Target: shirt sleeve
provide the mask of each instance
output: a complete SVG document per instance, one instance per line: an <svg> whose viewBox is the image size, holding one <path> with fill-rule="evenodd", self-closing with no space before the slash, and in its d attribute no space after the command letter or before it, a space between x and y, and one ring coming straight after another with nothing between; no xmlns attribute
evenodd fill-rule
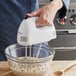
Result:
<svg viewBox="0 0 76 76"><path fill-rule="evenodd" d="M63 2L63 7L58 11L59 13L59 18L64 18L66 15L68 8L69 8L70 0L62 0Z"/></svg>

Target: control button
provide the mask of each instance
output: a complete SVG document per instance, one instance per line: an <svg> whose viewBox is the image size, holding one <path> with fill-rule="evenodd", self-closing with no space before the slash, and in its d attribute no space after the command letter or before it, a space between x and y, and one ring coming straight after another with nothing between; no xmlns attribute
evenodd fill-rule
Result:
<svg viewBox="0 0 76 76"><path fill-rule="evenodd" d="M70 12L72 10L69 9L68 11Z"/></svg>
<svg viewBox="0 0 76 76"><path fill-rule="evenodd" d="M70 20L71 24L76 25L76 15L72 15L70 18Z"/></svg>
<svg viewBox="0 0 76 76"><path fill-rule="evenodd" d="M73 12L75 12L74 8L72 11Z"/></svg>
<svg viewBox="0 0 76 76"><path fill-rule="evenodd" d="M67 21L67 16L65 16L65 17L61 19L59 18L57 18L57 23L61 25L65 25L66 19Z"/></svg>

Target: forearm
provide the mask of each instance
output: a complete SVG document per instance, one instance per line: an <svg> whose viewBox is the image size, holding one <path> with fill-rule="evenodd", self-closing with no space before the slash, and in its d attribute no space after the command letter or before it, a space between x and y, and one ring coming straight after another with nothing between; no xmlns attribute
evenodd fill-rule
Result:
<svg viewBox="0 0 76 76"><path fill-rule="evenodd" d="M58 11L60 9L63 7L63 4L62 0L54 0L48 4L53 5L54 9Z"/></svg>
<svg viewBox="0 0 76 76"><path fill-rule="evenodd" d="M58 6L58 9L62 8L63 6L67 7L65 8L68 9L70 2L70 0L52 0L52 2L57 8Z"/></svg>

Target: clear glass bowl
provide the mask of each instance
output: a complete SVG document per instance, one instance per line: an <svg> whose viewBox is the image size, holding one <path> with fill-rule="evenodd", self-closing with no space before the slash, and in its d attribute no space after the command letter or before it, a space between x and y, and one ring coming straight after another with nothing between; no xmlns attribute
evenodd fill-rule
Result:
<svg viewBox="0 0 76 76"><path fill-rule="evenodd" d="M24 47L17 44L13 44L13 45L8 46L5 51L5 53L10 65L10 68L15 75L18 76L49 76L49 75L51 71L51 65L55 52L52 48L47 48L47 49L43 47L41 49L38 58L37 55L39 48L38 46L34 47L28 47L30 46Z"/></svg>

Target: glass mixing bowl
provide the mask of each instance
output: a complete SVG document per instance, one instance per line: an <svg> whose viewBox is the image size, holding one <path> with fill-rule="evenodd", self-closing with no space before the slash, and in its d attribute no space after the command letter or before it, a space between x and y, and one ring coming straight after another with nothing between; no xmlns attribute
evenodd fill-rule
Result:
<svg viewBox="0 0 76 76"><path fill-rule="evenodd" d="M47 48L47 49L43 47L41 47L39 55L37 56L39 48L39 46L31 47L28 46L26 47L21 46L17 44L13 44L13 45L8 46L5 51L6 56L9 62L10 68L15 75L18 76L49 76L51 72L51 65L55 52L52 48Z"/></svg>

